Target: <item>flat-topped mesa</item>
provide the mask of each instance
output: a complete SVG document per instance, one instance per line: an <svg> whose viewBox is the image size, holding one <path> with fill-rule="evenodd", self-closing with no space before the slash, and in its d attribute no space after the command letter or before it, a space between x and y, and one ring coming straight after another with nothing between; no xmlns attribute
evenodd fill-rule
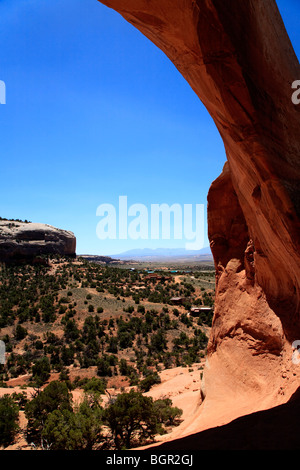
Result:
<svg viewBox="0 0 300 470"><path fill-rule="evenodd" d="M35 223L29 223L14 221L2 221L0 223L0 261L5 263L16 262L34 262L46 256L55 255L75 257L76 253L76 238L72 232L56 228L47 224Z"/></svg>
<svg viewBox="0 0 300 470"><path fill-rule="evenodd" d="M299 124L300 107L292 103L292 83L300 78L300 66L288 36L275 0L150 0L100 0L104 4L116 10L164 52L174 64L201 100L214 120L223 140L228 161L221 176L212 184L208 198L208 232L217 272L215 311L208 351L202 394L205 398L198 415L185 431L192 433L204 426L205 416L207 425L219 424L240 415L288 401L299 384L299 371L292 362L293 341L300 339L300 142ZM201 171L201 162L195 161L195 171Z"/></svg>

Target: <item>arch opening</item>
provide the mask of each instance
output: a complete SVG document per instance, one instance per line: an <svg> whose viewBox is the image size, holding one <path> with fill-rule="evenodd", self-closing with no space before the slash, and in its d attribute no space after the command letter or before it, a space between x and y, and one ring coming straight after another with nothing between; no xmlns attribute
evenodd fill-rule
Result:
<svg viewBox="0 0 300 470"><path fill-rule="evenodd" d="M291 85L300 74L300 66L290 41L275 0L227 2L220 0L198 1L172 0L103 0L103 4L117 11L167 55L201 100L216 124L224 143L227 159L224 171L211 186L208 197L208 231L217 272L216 309L208 351L209 366L205 373L205 403L208 399L224 405L224 394L232 407L230 418L242 412L236 408L236 396L244 405L243 412L287 400L296 389L297 383L295 370L291 371L291 344L300 334L300 290L299 279L300 227L299 220L300 140L297 127L298 110L291 102ZM289 381L282 382L282 370L288 370ZM199 424L205 414L205 407L197 418ZM239 364L242 356L244 364Z"/></svg>

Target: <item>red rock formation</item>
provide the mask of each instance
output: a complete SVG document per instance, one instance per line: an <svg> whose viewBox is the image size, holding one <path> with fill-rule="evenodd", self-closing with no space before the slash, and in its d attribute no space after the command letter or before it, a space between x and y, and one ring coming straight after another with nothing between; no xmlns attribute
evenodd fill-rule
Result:
<svg viewBox="0 0 300 470"><path fill-rule="evenodd" d="M223 173L212 185L208 197L208 216L209 236L217 270L217 283L215 313L208 351L208 366L205 372L204 401L194 426L195 432L214 407L219 413L215 421L229 420L238 415L287 401L296 388L298 369L292 362L292 342L300 338L300 199L299 195L300 161L299 107L291 102L292 82L300 78L300 68L277 7L275 0L235 0L103 0L104 4L116 10L166 53L202 101L212 117L223 140L228 161ZM218 403L223 403L223 413L218 407Z"/></svg>

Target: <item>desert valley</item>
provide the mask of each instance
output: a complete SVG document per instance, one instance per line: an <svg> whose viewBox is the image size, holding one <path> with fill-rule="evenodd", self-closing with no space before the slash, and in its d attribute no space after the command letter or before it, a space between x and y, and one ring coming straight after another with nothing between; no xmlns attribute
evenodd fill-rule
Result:
<svg viewBox="0 0 300 470"><path fill-rule="evenodd" d="M17 423L21 426L13 431L9 439L1 443L8 449L22 449L64 446L71 449L79 444L51 442L51 438L32 428L32 419L28 403L41 394L52 381L65 384L75 408L86 400L90 403L99 400L99 413L116 400L117 395L134 390L156 400L167 400L176 417L167 419L163 432L158 428L149 436L134 436L130 446L164 439L165 433L181 427L200 401L200 385L213 312L215 289L215 272L212 260L205 260L202 265L198 261L148 262L88 256L66 257L47 254L43 245L44 254L30 263L2 263L0 284L1 294L1 309L0 338L5 345L6 355L5 364L1 364L1 397L9 395L19 409ZM98 417L105 432L94 436L93 448L116 448L112 433L107 422ZM35 224L8 221L1 224L21 226L26 228L26 239L23 243L23 256L31 232L31 253L35 238L42 239L37 235Z"/></svg>

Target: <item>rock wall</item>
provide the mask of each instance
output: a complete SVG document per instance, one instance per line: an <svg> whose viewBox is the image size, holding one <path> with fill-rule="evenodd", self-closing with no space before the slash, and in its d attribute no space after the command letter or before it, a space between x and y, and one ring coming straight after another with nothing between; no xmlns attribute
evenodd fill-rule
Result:
<svg viewBox="0 0 300 470"><path fill-rule="evenodd" d="M205 413L212 416L214 411L217 425L238 415L287 401L298 385L299 371L292 361L292 342L300 338L300 275L300 197L299 193L300 161L299 107L291 102L292 82L300 78L300 67L276 4L275 0L150 0L103 0L102 3L116 10L164 52L176 66L206 107L213 119L223 140L228 161L221 176L212 184L208 197L208 230L217 273L217 283L215 313L208 351L208 363L205 371L202 394L206 397L194 422L194 430L201 428ZM195 162L195 172L200 166L201 162Z"/></svg>
<svg viewBox="0 0 300 470"><path fill-rule="evenodd" d="M13 221L0 221L0 261L5 262L33 262L38 260L44 255L76 256L76 238L72 232L56 228L49 225L36 223L24 223Z"/></svg>

